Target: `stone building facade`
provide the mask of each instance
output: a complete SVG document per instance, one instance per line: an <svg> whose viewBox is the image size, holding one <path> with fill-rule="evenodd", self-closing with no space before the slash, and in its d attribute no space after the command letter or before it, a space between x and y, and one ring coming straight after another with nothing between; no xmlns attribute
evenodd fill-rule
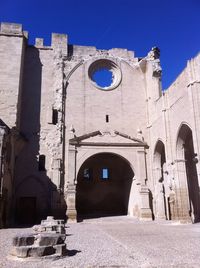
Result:
<svg viewBox="0 0 200 268"><path fill-rule="evenodd" d="M200 175L199 157L200 131L200 55L189 61L185 69L166 91L162 91L161 82L162 71L160 65L160 53L158 48L153 48L145 57L136 57L133 51L122 49L98 50L94 47L72 45L68 43L68 37L64 34L52 34L51 46L44 46L42 38L36 38L35 45L28 45L28 33L22 29L22 24L1 23L0 40L0 177L1 184L0 201L0 225L4 226L15 223L24 224L32 224L49 215L74 221L87 217L94 217L112 215L131 215L145 220L152 219L180 220L198 222L200 218L199 185ZM111 82L104 87L95 77L103 70L111 74Z"/></svg>

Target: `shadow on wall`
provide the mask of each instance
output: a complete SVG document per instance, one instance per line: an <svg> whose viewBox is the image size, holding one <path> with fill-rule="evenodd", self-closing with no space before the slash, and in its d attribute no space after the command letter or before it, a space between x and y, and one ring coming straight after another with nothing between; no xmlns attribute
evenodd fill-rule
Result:
<svg viewBox="0 0 200 268"><path fill-rule="evenodd" d="M45 165L45 156L40 157L40 139L41 129L40 124L41 102L42 66L38 49L34 47L28 47L26 51L24 68L23 85L21 97L20 117L18 121L20 122L20 132L25 136L28 141L19 155L16 160L15 171L13 205L12 222L19 225L30 225L38 223L48 215L51 215L57 218L64 218L65 216L66 205L64 199L63 191L57 189L57 186L52 182L50 177L48 177Z"/></svg>
<svg viewBox="0 0 200 268"><path fill-rule="evenodd" d="M149 201L150 207L152 214L152 220L155 220L154 210L153 203L153 195L151 191L149 189Z"/></svg>

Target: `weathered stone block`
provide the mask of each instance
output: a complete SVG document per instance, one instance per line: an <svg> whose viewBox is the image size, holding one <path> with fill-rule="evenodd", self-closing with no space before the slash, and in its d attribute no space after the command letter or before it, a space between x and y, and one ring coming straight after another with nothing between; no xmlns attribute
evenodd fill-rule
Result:
<svg viewBox="0 0 200 268"><path fill-rule="evenodd" d="M17 236L13 238L13 246L19 246L17 247L26 246L33 245L33 244L35 240L35 236L32 234L30 235L25 235Z"/></svg>
<svg viewBox="0 0 200 268"><path fill-rule="evenodd" d="M28 257L41 257L55 254L56 250L51 246L37 246L39 247L35 246L37 247L31 247L28 251Z"/></svg>
<svg viewBox="0 0 200 268"><path fill-rule="evenodd" d="M46 256L57 254L59 256L66 254L66 246L65 241L66 235L58 232L59 230L63 230L56 227L63 227L64 229L64 226L60 224L64 222L61 220L54 220L53 217L48 217L47 220L42 221L43 226L34 226L33 230L37 230L35 234L20 235L13 238L13 248L11 254L13 255L21 258L32 257L36 258ZM52 227L54 229L55 227L56 232L52 231ZM49 228L50 232L47 231ZM38 234L38 231L42 231L40 232Z"/></svg>
<svg viewBox="0 0 200 268"><path fill-rule="evenodd" d="M52 233L46 233L48 234L41 233L43 234L40 234L36 236L37 242L39 246L50 246L58 244L60 244L64 243L65 239L65 235L56 234Z"/></svg>
<svg viewBox="0 0 200 268"><path fill-rule="evenodd" d="M16 256L20 258L24 258L28 257L28 252L30 248L31 247L25 246L21 246L17 247L13 247L12 252L11 250L11 255L12 255Z"/></svg>
<svg viewBox="0 0 200 268"><path fill-rule="evenodd" d="M60 256L68 255L67 254L66 244L59 244L61 245L57 245L53 246L56 251L56 255L57 254Z"/></svg>

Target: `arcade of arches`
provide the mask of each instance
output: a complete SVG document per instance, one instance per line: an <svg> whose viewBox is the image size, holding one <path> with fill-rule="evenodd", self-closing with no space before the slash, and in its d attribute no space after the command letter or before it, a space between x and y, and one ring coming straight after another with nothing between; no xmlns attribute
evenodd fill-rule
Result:
<svg viewBox="0 0 200 268"><path fill-rule="evenodd" d="M177 156L175 163L167 164L165 147L164 143L160 140L157 142L154 153L154 166L153 170L154 180L154 217L168 220L175 219L180 219L195 222L200 222L200 210L199 189L199 185L196 164L198 162L194 150L192 130L185 124L183 124L180 129L178 134L176 150ZM173 168L169 169L171 165Z"/></svg>

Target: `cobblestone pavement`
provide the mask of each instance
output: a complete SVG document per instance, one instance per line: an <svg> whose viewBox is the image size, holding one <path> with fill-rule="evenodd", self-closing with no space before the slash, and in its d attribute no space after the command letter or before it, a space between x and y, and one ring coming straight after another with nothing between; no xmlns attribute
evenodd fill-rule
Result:
<svg viewBox="0 0 200 268"><path fill-rule="evenodd" d="M200 224L179 224L175 222L160 221L148 222L141 222L127 216L125 217L111 217L88 220L75 224L67 224L67 245L69 256L56 260L23 261L10 259L9 253L11 249L12 238L15 234L22 233L32 232L32 229L8 229L0 230L0 267L16 268L14 267L27 268L31 267L36 268L44 268L49 267L54 268L63 267L88 268L105 267L109 268L122 267L133 267L135 268L140 267L145 268L149 267L176 268L181 268L200 267Z"/></svg>

